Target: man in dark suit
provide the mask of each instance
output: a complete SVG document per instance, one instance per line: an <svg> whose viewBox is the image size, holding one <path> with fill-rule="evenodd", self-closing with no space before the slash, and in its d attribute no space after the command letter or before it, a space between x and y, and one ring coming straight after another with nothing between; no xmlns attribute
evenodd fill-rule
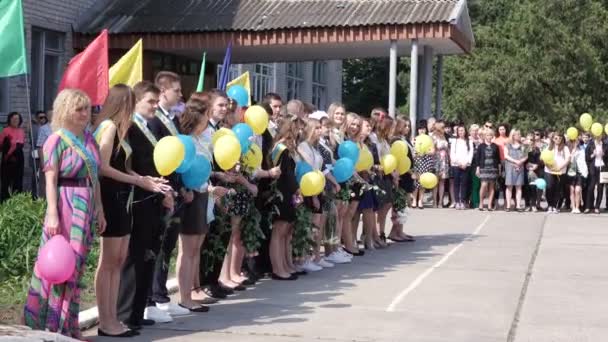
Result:
<svg viewBox="0 0 608 342"><path fill-rule="evenodd" d="M144 312L153 277L156 257L160 251L161 239L164 230L162 214L165 208L171 208L173 204L173 197L169 194L158 194L149 192L136 186L134 194L133 211L133 229L130 240L128 256L123 268L118 298L118 314L120 319L133 329L139 329L143 325L151 325L157 322L170 322L172 317L159 317L155 320L144 319ZM134 121L128 132L128 138L133 151L131 159L131 169L140 176L160 177L156 169L153 159L154 147L159 138L149 128L148 120L154 117L160 91L153 83L144 81L137 84L134 88L137 103L135 108Z"/></svg>
<svg viewBox="0 0 608 342"><path fill-rule="evenodd" d="M157 258L152 289L148 303L148 307L155 307L171 315L185 315L191 312L175 303L171 303L166 286L171 255L176 246L181 227L180 218L180 208L182 204L192 202L193 193L183 188L178 174L174 173L168 176L169 183L179 195L175 200L176 206L172 211L167 212L168 223L164 234L160 253ZM159 104L153 118L149 122L150 130L161 139L167 136L178 136L180 127L179 118L170 109L177 105L182 98L180 77L172 72L162 71L157 74L154 84L160 89Z"/></svg>

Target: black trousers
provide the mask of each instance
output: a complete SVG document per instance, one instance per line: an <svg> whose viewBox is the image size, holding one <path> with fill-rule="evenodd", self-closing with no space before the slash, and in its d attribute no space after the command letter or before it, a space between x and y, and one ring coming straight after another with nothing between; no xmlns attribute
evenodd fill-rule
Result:
<svg viewBox="0 0 608 342"><path fill-rule="evenodd" d="M164 227L161 214L162 210L161 197L155 197L142 202L133 203L133 230L130 240L128 255L122 271L118 299L118 316L121 321L136 323L142 319L151 287L154 273L155 262L160 251L161 243Z"/></svg>
<svg viewBox="0 0 608 342"><path fill-rule="evenodd" d="M558 204L566 192L567 179L567 175L556 175L547 173L545 176L545 179L547 183L546 194L548 205L549 207L558 208Z"/></svg>
<svg viewBox="0 0 608 342"><path fill-rule="evenodd" d="M152 307L156 303L166 303L170 302L168 290L166 286L172 254L175 249L179 237L179 233L181 229L181 224L179 220L180 214L177 212L171 222L164 232L160 249L154 268L154 276L149 298L148 305Z"/></svg>
<svg viewBox="0 0 608 342"><path fill-rule="evenodd" d="M464 204L467 198L466 195L468 191L469 183L469 172L470 172L469 168L463 169L459 167L453 167L452 170L453 170L454 178L453 180L454 182L455 202Z"/></svg>
<svg viewBox="0 0 608 342"><path fill-rule="evenodd" d="M589 169L589 174L587 180L586 192L585 197L585 210L599 209L603 198L604 189L605 185L600 183L600 175L601 171L602 171L600 167L590 166ZM597 196L595 196L595 191L597 185Z"/></svg>
<svg viewBox="0 0 608 342"><path fill-rule="evenodd" d="M12 193L22 192L23 190L24 162L23 158L10 157L9 160L2 162L0 173L0 201L4 201L8 199Z"/></svg>

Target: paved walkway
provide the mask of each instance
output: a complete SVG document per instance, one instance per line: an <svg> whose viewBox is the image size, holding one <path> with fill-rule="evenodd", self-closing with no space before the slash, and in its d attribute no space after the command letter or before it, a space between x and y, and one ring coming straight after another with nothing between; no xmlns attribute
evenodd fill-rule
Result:
<svg viewBox="0 0 608 342"><path fill-rule="evenodd" d="M350 264L308 275L295 282L262 281L256 287L213 306L210 313L177 318L174 323L158 325L142 331L142 335L129 341L269 341L448 341L452 342L533 341L604 341L608 335L608 274L604 272L608 245L608 217L515 213L442 210L425 209L413 211L408 222L409 232L417 236L417 242L410 244L394 244L387 249L372 252Z"/></svg>

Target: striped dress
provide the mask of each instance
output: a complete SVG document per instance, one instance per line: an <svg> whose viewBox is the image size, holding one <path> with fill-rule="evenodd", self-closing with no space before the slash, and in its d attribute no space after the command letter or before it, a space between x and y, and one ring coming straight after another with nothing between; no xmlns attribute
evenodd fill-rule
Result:
<svg viewBox="0 0 608 342"><path fill-rule="evenodd" d="M78 323L78 318L80 303L80 283L85 267L86 258L93 239L92 225L94 216L94 190L90 187L68 187L58 186L58 208L60 232L70 243L76 255L76 269L71 279L65 283L53 285L38 277L34 270L24 312L25 324L33 329L46 330L77 338L81 336ZM58 169L58 178L69 179L85 179L88 174L84 159L55 133L48 138L43 147L44 163L44 172L53 168ZM84 145L96 159L99 166L99 154L97 145L91 133L85 133ZM50 237L43 229L41 241L41 247Z"/></svg>

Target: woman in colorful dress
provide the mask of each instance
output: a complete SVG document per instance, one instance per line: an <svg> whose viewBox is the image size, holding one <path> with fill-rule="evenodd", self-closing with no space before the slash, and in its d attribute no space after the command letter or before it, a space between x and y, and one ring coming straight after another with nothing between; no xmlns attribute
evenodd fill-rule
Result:
<svg viewBox="0 0 608 342"><path fill-rule="evenodd" d="M122 267L127 257L128 249L132 227L132 210L131 206L134 186L140 187L151 192L161 192L171 190L162 180L149 177L143 177L130 170L130 158L132 151L131 146L127 140L127 133L131 125L133 113L135 109L135 95L129 86L119 84L112 87L94 126L95 138L99 144L101 160L100 171L100 185L102 201L106 213L107 228L101 236L100 248L101 252L95 277L95 287L99 316L99 325L98 332L100 336L111 336L128 337L134 335L134 331L128 329L122 325L117 316L117 302Z"/></svg>
<svg viewBox="0 0 608 342"><path fill-rule="evenodd" d="M48 330L81 340L78 316L80 309L80 282L86 267L85 262L94 237L93 227L96 220L98 234L104 233L106 223L97 178L100 159L98 149L93 136L85 130L91 119L91 107L89 98L81 90L65 89L59 93L54 102L52 126L55 132L45 142L43 149L46 184L47 211L42 234L41 247L53 236L60 234L69 241L76 258L76 265L73 273L69 280L60 284L53 284L41 278L35 268L28 294L24 314L25 324L33 329Z"/></svg>

